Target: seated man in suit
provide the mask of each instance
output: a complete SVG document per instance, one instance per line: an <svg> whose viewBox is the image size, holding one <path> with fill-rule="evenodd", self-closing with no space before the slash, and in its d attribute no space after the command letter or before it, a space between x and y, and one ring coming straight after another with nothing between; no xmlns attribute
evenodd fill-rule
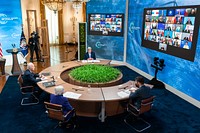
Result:
<svg viewBox="0 0 200 133"><path fill-rule="evenodd" d="M132 104L136 106L138 108L140 108L141 100L146 98L150 97L150 87L144 85L144 81L143 77L139 77L141 76L137 77L136 76L135 82L136 82L135 84L137 88L138 86L138 89L134 91L131 92L129 97L132 102Z"/></svg>
<svg viewBox="0 0 200 133"><path fill-rule="evenodd" d="M88 47L88 50L86 54L85 52L84 60L96 60L96 56L94 52L93 52L91 47Z"/></svg>
<svg viewBox="0 0 200 133"><path fill-rule="evenodd" d="M73 109L68 100L66 97L63 97L64 90L63 86L59 86L55 87L55 95L53 94L50 95L50 102L54 104L57 104L62 105L63 111L64 114L68 113L67 112L72 110Z"/></svg>
<svg viewBox="0 0 200 133"><path fill-rule="evenodd" d="M23 78L22 76L23 80L23 86L34 86L35 91L38 91L37 96L39 96L42 92L42 90L37 86L37 82L42 81L40 80L44 79L44 76L42 75L37 74L33 73L35 69L35 67L33 63L28 63L27 68L27 69L24 73Z"/></svg>

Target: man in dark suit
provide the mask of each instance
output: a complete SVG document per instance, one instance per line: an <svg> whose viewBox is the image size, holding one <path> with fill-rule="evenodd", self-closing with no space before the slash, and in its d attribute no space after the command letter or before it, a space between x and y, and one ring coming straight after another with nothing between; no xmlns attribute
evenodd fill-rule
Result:
<svg viewBox="0 0 200 133"><path fill-rule="evenodd" d="M186 30L185 28L184 32L189 33L190 33L189 26L186 26Z"/></svg>
<svg viewBox="0 0 200 133"><path fill-rule="evenodd" d="M169 25L166 29L166 30L171 31L171 27Z"/></svg>
<svg viewBox="0 0 200 133"><path fill-rule="evenodd" d="M22 79L23 77L23 86L34 86L35 91L38 91L37 96L39 96L42 92L42 90L37 86L37 82L42 81L40 80L44 79L44 76L42 75L37 74L33 73L35 68L34 64L32 63L28 63L27 68L27 69L24 73Z"/></svg>
<svg viewBox="0 0 200 133"><path fill-rule="evenodd" d="M138 108L140 108L141 100L146 98L150 97L150 87L144 85L144 81L143 77L139 77L141 76L137 77L136 76L135 83L136 87L138 87L138 89L134 91L131 92L129 97L133 104Z"/></svg>
<svg viewBox="0 0 200 133"><path fill-rule="evenodd" d="M57 104L62 105L64 115L65 114L67 114L67 112L71 111L73 108L70 104L67 98L65 97L63 97L64 90L63 86L58 86L56 87L55 88L55 94L51 94L50 97L50 102L54 104Z"/></svg>
<svg viewBox="0 0 200 133"><path fill-rule="evenodd" d="M39 38L35 32L33 32L32 34L31 32L31 37L29 39L28 43L30 47L30 62L33 62L33 55L35 50L37 61L39 61L39 51L38 44L39 46L38 42L39 44L38 39Z"/></svg>
<svg viewBox="0 0 200 133"><path fill-rule="evenodd" d="M191 25L192 25L192 23L189 17L188 20L187 19L186 24Z"/></svg>
<svg viewBox="0 0 200 133"><path fill-rule="evenodd" d="M84 60L96 60L96 56L94 52L93 52L91 47L88 47L88 50L86 54L85 52Z"/></svg>

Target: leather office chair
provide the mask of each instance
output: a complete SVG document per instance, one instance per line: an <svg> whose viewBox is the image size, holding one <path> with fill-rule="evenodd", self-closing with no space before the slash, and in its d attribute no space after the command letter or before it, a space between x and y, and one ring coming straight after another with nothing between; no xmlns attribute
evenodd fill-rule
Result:
<svg viewBox="0 0 200 133"><path fill-rule="evenodd" d="M18 83L20 87L20 90L23 95L29 95L30 96L31 95L33 99L30 99L30 97L26 97L22 98L21 103L21 105L31 105L38 104L39 103L39 99L34 95L34 87L32 86L23 86L23 81L21 73L18 78Z"/></svg>
<svg viewBox="0 0 200 133"><path fill-rule="evenodd" d="M130 103L128 104L127 109L127 110L129 113L124 120L124 122L128 125L133 129L138 132L141 132L151 127L150 123L149 123L143 119L139 117L142 114L151 110L155 96L151 96L151 97L144 99L141 101L141 107L139 109L134 105ZM140 120L140 124L139 127L145 124L145 127L139 128L137 126L137 122L138 124ZM135 117L130 117L131 115Z"/></svg>
<svg viewBox="0 0 200 133"><path fill-rule="evenodd" d="M48 116L49 118L59 120L59 122L54 128L54 129L58 127L59 126L70 124L72 124L73 127L73 131L75 129L76 125L76 114L75 109L74 109L70 111L66 113L68 114L63 114L63 112L62 105L55 104L47 102L44 102L46 108L48 112Z"/></svg>

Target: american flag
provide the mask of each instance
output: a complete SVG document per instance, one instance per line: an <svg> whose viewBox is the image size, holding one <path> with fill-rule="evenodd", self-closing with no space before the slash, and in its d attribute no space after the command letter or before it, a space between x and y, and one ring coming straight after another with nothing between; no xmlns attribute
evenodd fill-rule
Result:
<svg viewBox="0 0 200 133"><path fill-rule="evenodd" d="M3 54L1 42L0 44L0 58L3 57Z"/></svg>
<svg viewBox="0 0 200 133"><path fill-rule="evenodd" d="M23 50L21 51L24 57L27 56L28 52L28 47L26 41L25 34L24 36L23 26L22 29L20 41L20 48Z"/></svg>

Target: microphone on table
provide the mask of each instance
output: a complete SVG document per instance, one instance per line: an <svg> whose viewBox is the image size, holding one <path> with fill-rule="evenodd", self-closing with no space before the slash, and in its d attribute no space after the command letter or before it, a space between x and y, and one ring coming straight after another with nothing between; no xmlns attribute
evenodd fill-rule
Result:
<svg viewBox="0 0 200 133"><path fill-rule="evenodd" d="M78 91L78 90L81 91L85 91L82 89L72 88L73 90Z"/></svg>
<svg viewBox="0 0 200 133"><path fill-rule="evenodd" d="M66 66L62 66L62 68L68 67Z"/></svg>
<svg viewBox="0 0 200 133"><path fill-rule="evenodd" d="M55 82L55 80L54 76L50 77L54 80L52 81Z"/></svg>
<svg viewBox="0 0 200 133"><path fill-rule="evenodd" d="M126 87L118 88L119 89L125 89L130 86L124 86Z"/></svg>

